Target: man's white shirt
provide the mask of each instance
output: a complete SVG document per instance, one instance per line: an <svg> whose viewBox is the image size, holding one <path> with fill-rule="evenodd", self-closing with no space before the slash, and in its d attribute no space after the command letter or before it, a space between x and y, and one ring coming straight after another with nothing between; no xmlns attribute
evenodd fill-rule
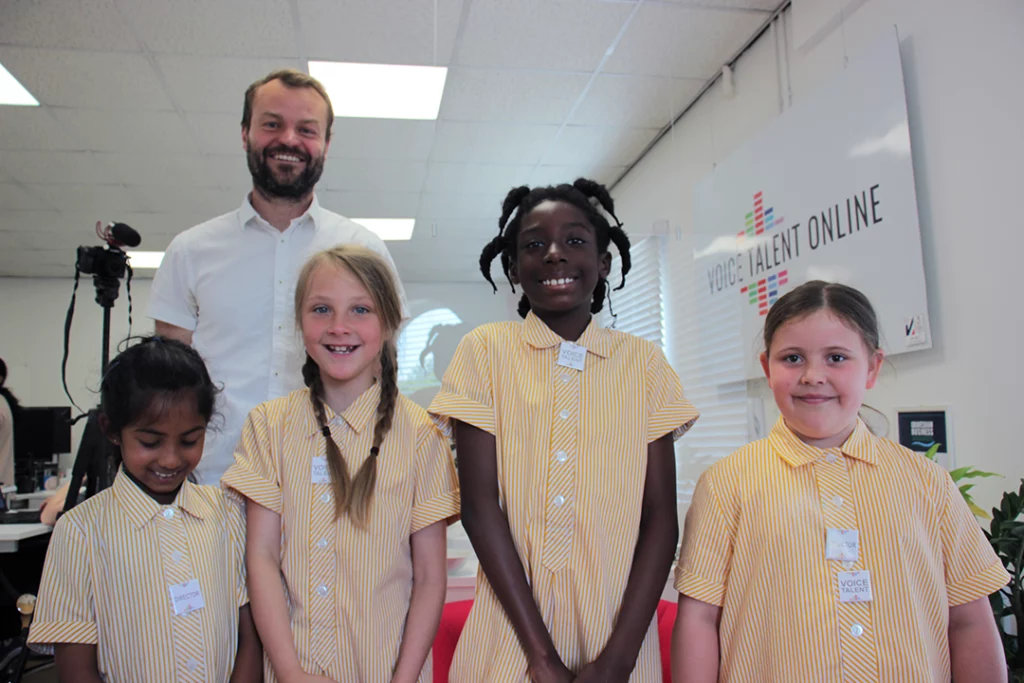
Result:
<svg viewBox="0 0 1024 683"><path fill-rule="evenodd" d="M363 226L321 207L315 196L308 210L280 232L258 215L247 197L238 209L184 231L174 238L153 281L147 313L150 318L193 331L193 345L204 358L213 380L221 390L217 403L218 415L208 430L202 459L196 471L201 484L216 484L233 461L233 452L247 414L256 405L304 386L300 369L305 359L304 345L295 325L294 296L298 272L313 253L344 243L360 244L381 254L391 266L405 302L395 266L382 240Z"/></svg>

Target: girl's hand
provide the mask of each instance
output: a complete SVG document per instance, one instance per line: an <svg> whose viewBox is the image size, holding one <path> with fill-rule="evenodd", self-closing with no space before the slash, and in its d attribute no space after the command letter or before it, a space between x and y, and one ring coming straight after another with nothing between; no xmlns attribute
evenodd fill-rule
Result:
<svg viewBox="0 0 1024 683"><path fill-rule="evenodd" d="M596 660L585 666L574 680L577 683L628 683L632 671L625 667L600 656Z"/></svg>
<svg viewBox="0 0 1024 683"><path fill-rule="evenodd" d="M294 678L289 678L286 682L283 678L281 683L339 683L332 679L322 676L303 673Z"/></svg>
<svg viewBox="0 0 1024 683"><path fill-rule="evenodd" d="M545 659L536 663L531 663L529 667L530 680L534 683L571 683L575 680L575 676L564 664L561 660L555 657L553 661L549 659Z"/></svg>

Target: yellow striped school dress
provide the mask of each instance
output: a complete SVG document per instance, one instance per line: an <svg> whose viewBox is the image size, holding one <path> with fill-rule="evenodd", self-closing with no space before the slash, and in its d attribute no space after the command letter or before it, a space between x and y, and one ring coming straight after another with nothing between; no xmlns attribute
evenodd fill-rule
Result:
<svg viewBox="0 0 1024 683"><path fill-rule="evenodd" d="M692 598L722 607L720 680L724 683L794 682L835 683L931 683L951 680L948 640L949 608L989 595L1010 580L947 472L933 462L886 439L874 436L862 421L842 447L823 450L802 443L780 418L767 438L750 444L709 468L699 480L687 518L674 587ZM860 541L854 560L825 558L828 528L857 530ZM871 600L840 602L840 573L869 571Z"/></svg>
<svg viewBox="0 0 1024 683"><path fill-rule="evenodd" d="M365 531L354 527L347 515L335 520L333 490L329 483L313 483L311 472L314 457L326 457L326 444L305 388L258 406L249 414L236 450L235 462L222 479L222 485L281 515L281 569L291 613L293 637L300 664L307 673L324 675L341 682L382 683L390 681L398 657L414 579L409 536L438 521L454 519L458 513L458 487L448 442L423 409L402 396L398 396L392 426L381 446L370 523ZM353 477L370 453L380 391L376 383L340 415L325 407L333 439L338 444ZM431 670L429 657L418 681L429 682ZM265 680L276 680L266 661Z"/></svg>
<svg viewBox="0 0 1024 683"><path fill-rule="evenodd" d="M446 425L449 418L471 424L495 436L501 503L528 581L561 659L575 672L600 655L616 623L637 542L649 444L668 433L681 437L698 415L684 396L678 378L657 346L631 335L601 328L593 320L577 342L587 349L583 371L557 365L562 339L531 312L524 322L494 323L477 328L462 340L430 409ZM527 682L527 660L513 629L481 569L477 578L476 599L456 649L450 680L457 682ZM656 624L652 618L631 681L661 681Z"/></svg>
<svg viewBox="0 0 1024 683"><path fill-rule="evenodd" d="M28 638L33 649L51 653L54 643L97 644L98 672L110 683L225 683L230 677L237 649L239 607L247 603L244 562L244 512L239 499L217 488L184 482L172 505L159 505L121 470L109 488L84 501L59 519L53 532L44 567L35 619ZM176 615L169 587L188 583L197 579L205 607ZM186 612L186 602L178 610Z"/></svg>

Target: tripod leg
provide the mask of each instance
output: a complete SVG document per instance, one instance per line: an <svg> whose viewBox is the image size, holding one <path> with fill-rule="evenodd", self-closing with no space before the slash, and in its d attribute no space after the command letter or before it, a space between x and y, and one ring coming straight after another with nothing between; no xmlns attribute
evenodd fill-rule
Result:
<svg viewBox="0 0 1024 683"><path fill-rule="evenodd" d="M101 481L106 479L107 455L106 439L99 426L98 417L98 410L89 411L86 424L75 460L64 509L64 513L73 508L78 502L78 496L85 474L89 474L87 485L87 498L109 482Z"/></svg>

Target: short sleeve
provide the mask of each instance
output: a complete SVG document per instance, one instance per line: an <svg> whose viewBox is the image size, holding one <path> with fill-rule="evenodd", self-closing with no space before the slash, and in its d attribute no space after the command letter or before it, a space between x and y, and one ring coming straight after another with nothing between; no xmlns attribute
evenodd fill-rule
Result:
<svg viewBox="0 0 1024 683"><path fill-rule="evenodd" d="M416 447L417 455L417 466L410 534L441 520L446 520L450 523L455 521L459 514L460 508L458 481L449 441L433 423L426 423L418 430Z"/></svg>
<svg viewBox="0 0 1024 683"><path fill-rule="evenodd" d="M651 443L671 432L674 440L679 438L689 430L700 414L695 407L684 397L682 385L676 373L669 364L661 349L652 345L653 352L648 362L645 379L647 406L647 443Z"/></svg>
<svg viewBox="0 0 1024 683"><path fill-rule="evenodd" d="M943 514L941 530L948 601L950 607L964 604L992 594L1007 584L1010 578L948 473L943 471L943 493L945 510Z"/></svg>
<svg viewBox="0 0 1024 683"><path fill-rule="evenodd" d="M491 434L495 434L494 401L490 360L487 341L479 327L465 336L461 341L444 375L441 388L435 396L428 409L442 431L448 437L452 436L451 419L458 420L472 425Z"/></svg>
<svg viewBox="0 0 1024 683"><path fill-rule="evenodd" d="M151 319L164 322L192 331L196 329L198 321L198 306L194 293L194 284L188 257L186 241L188 237L186 232L175 237L167 249L151 285L147 314Z"/></svg>
<svg viewBox="0 0 1024 683"><path fill-rule="evenodd" d="M33 650L52 655L54 643L98 644L98 632L94 607L93 580L88 537L70 516L59 519L53 531L44 565L34 620L31 626L28 641Z"/></svg>
<svg viewBox="0 0 1024 683"><path fill-rule="evenodd" d="M721 606L724 600L732 558L734 533L730 518L723 509L713 483L713 469L703 474L699 480L686 516L682 543L675 571L674 587L680 593L709 604Z"/></svg>
<svg viewBox="0 0 1024 683"><path fill-rule="evenodd" d="M241 436L235 450L235 461L223 476L220 483L222 487L235 490L243 496L262 506L279 514L282 512L282 499L278 458L275 454L264 408L261 404L250 412L243 427Z"/></svg>
<svg viewBox="0 0 1024 683"><path fill-rule="evenodd" d="M235 490L224 490L230 548L229 553L233 566L234 587L238 606L243 606L249 602L245 559L246 527L245 499Z"/></svg>

